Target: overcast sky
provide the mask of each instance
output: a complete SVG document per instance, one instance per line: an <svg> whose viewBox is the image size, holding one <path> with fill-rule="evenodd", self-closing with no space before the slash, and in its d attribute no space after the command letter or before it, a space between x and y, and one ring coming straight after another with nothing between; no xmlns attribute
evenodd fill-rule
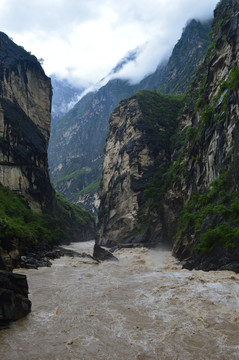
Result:
<svg viewBox="0 0 239 360"><path fill-rule="evenodd" d="M97 82L109 72L127 52L140 46L141 54L135 62L125 68L121 76L129 77L134 81L138 81L145 75L155 70L161 59L168 55L181 35L183 28L188 20L194 18L202 20L211 17L218 0L68 0L0 0L0 18L1 30L13 39L17 44L22 46L36 56L44 59L43 67L47 75L54 73L59 77L68 79L73 82L86 87Z"/></svg>

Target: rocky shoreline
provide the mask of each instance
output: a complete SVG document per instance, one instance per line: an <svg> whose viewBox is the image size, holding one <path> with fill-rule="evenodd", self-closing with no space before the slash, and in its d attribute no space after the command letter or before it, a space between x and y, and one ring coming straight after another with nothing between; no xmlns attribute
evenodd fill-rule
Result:
<svg viewBox="0 0 239 360"><path fill-rule="evenodd" d="M23 268L32 269L36 269L39 267L50 267L52 264L51 260L57 259L63 256L77 257L84 258L89 258L98 262L100 261L97 258L86 253L85 252L81 253L59 246L55 246L50 250L43 250L36 253L32 252L30 252L26 255L20 257L19 266L19 267Z"/></svg>
<svg viewBox="0 0 239 360"><path fill-rule="evenodd" d="M21 255L16 251L8 255L2 256L1 260L0 281L0 330L6 328L11 321L17 320L25 316L31 312L31 302L28 297L28 284L26 275L18 274L12 272L14 268L38 269L40 267L50 267L52 264L52 260L65 256L87 258L93 259L97 264L101 261L95 257L85 253L79 253L73 250L66 249L60 246L56 246L52 248L33 250L27 254Z"/></svg>

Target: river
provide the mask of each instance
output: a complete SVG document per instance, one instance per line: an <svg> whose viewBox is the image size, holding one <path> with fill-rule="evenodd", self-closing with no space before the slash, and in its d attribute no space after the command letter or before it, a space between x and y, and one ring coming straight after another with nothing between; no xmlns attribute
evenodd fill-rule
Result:
<svg viewBox="0 0 239 360"><path fill-rule="evenodd" d="M141 249L123 249L115 253L120 261L97 264L90 259L63 257L54 261L52 267L16 271L27 274L30 292L29 296L32 302L32 312L25 318L11 323L10 328L0 331L0 360L7 360L152 360L230 360L239 359L239 275L232 272L210 272L182 270L169 251ZM68 248L92 254L93 242L71 244Z"/></svg>

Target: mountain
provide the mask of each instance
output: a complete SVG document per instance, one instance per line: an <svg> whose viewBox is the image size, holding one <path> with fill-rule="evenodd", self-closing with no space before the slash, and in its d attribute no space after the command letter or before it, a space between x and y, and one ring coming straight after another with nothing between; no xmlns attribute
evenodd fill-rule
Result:
<svg viewBox="0 0 239 360"><path fill-rule="evenodd" d="M181 106L181 114L176 111L171 122L167 121L167 127L162 122L173 105L166 106L160 94L151 92L144 92L120 103L111 116L109 135L107 139L100 193L99 224L99 244L114 246L131 246L135 244L165 244L172 247L174 255L182 261L185 267L207 270L231 270L239 272L239 179L238 164L239 142L238 122L239 108L238 104L239 92L239 0L221 0L214 12L214 18L212 26L211 43ZM153 152L155 139L157 146ZM154 130L150 127L154 124Z"/></svg>
<svg viewBox="0 0 239 360"><path fill-rule="evenodd" d="M0 181L2 185L9 187L13 191L23 194L28 200L32 209L36 211L40 212L51 203L53 196L53 192L50 183L48 174L47 149L50 133L50 114L52 90L50 79L46 77L43 70L35 57L31 55L22 48L13 43L4 33L0 33L0 57L1 63L0 76L1 80L0 87L0 134L1 138L0 145Z"/></svg>
<svg viewBox="0 0 239 360"><path fill-rule="evenodd" d="M136 87L132 86L126 81L114 79L94 93L89 93L81 99L79 103L58 122L55 127L51 139L48 153L51 178L55 188L59 192L72 202L78 203L80 198L86 194L91 197L90 203L92 203L92 198L97 191L101 175L105 142L106 137L108 130L108 118L109 114L117 104L119 99L127 97L136 90ZM93 213L95 208L91 206Z"/></svg>
<svg viewBox="0 0 239 360"><path fill-rule="evenodd" d="M87 232L82 223L72 221L74 217L81 216L86 220L88 215L82 209L70 208L69 204L57 197L49 179L47 153L50 131L52 86L50 80L45 74L37 59L12 41L4 33L0 33L0 59L1 63L0 74L0 169L1 215L5 220L1 220L1 246L9 251L13 248L19 248L27 250L27 246L24 231L29 233L29 246L34 244L42 231L46 240L53 241L52 236L38 227L37 221L41 221L42 214L64 218L61 236L56 232L54 241L58 242L65 238L78 239L82 237L81 233ZM51 220L45 218L40 227L50 226L53 234L58 228L57 222L49 224ZM92 230L92 218L88 216L89 226ZM11 237L16 237L15 242L9 243ZM29 222L23 219L25 212L25 218L30 217ZM68 212L72 212L72 216L66 216ZM20 217L17 213L21 207ZM62 233L67 229L68 235ZM7 209L13 206L11 212ZM9 231L13 236L7 235ZM12 206L11 202L17 204ZM33 223L36 228L33 229Z"/></svg>
<svg viewBox="0 0 239 360"><path fill-rule="evenodd" d="M178 94L180 91L176 89L176 81L184 75L184 85L181 90L183 92L189 86L191 79L202 59L209 42L209 34L210 25L207 23L202 23L192 20L185 29L168 62L160 66L153 75L149 76L140 83L132 86L128 81L117 79L110 80L108 83L95 92L89 93L78 102L72 110L59 120L52 133L48 154L49 158L50 176L56 190L62 194L69 200L74 203L79 203L96 214L99 202L98 197L98 188L102 170L105 143L109 127L108 121L110 114L122 99L127 98L140 89L158 89L160 86L165 93L171 91ZM139 50L137 49L120 62L113 72L118 71L126 63L135 59Z"/></svg>
<svg viewBox="0 0 239 360"><path fill-rule="evenodd" d="M27 314L30 310L31 304L27 297L28 291L26 277L10 273L13 268L21 264L22 256L28 256L31 252L31 257L39 264L39 257L43 258L44 265L48 264L44 259L45 253L61 242L79 241L95 238L95 225L92 216L85 210L77 206L70 204L55 192L51 185L48 172L47 150L50 132L52 85L50 79L46 76L41 66L35 57L16 44L5 34L0 31L0 201L0 320L0 326Z"/></svg>
<svg viewBox="0 0 239 360"><path fill-rule="evenodd" d="M86 88L81 87L77 87L72 85L66 79L60 80L53 74L51 77L51 81L53 93L52 99L51 122L51 127L53 128L57 121L69 111L79 100L80 96Z"/></svg>
<svg viewBox="0 0 239 360"><path fill-rule="evenodd" d="M197 68L203 60L203 56L207 47L209 46L210 42L209 33L211 29L211 20L202 23L194 19L187 23L187 25L184 29L180 40L177 42L167 63L161 64L154 73L150 75L141 81L141 87L144 88L158 90L163 93L181 94L187 91L189 85L193 79Z"/></svg>
<svg viewBox="0 0 239 360"><path fill-rule="evenodd" d="M238 105L239 87L239 66L238 57L239 49L238 45L239 33L239 0L227 1L221 0L215 10L215 18L213 24L212 42L204 62L199 70L191 89L184 114L184 124L188 137L188 142L183 145L181 155L177 159L181 167L186 160L188 172L181 176L177 187L173 183L170 187L175 186L175 195L181 187L182 210L177 219L177 225L173 252L182 260L187 259L185 266L189 268L195 268L208 270L215 269L231 269L238 272L239 239L238 237L239 221L237 208L239 203L238 172L238 135L237 122L239 111ZM167 194L165 198L172 210L175 203L175 197Z"/></svg>
<svg viewBox="0 0 239 360"><path fill-rule="evenodd" d="M110 127L106 143L103 170L100 191L100 205L98 218L99 226L99 235L101 244L109 246L121 243L139 243L141 238L144 233L144 226L142 229L142 219L138 215L139 211L144 205L144 201L143 194L150 184L157 169L162 166L167 167L169 162L172 150L170 141L175 131L178 121L178 114L183 104L183 96L164 95L155 91L141 90L127 99L121 101L119 105L113 112L110 118Z"/></svg>

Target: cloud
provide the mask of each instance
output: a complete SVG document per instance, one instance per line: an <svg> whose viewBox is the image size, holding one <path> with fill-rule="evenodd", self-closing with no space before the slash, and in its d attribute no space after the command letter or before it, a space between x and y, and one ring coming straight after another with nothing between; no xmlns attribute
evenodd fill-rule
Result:
<svg viewBox="0 0 239 360"><path fill-rule="evenodd" d="M97 82L109 72L127 52L138 47L143 49L137 60L126 67L122 77L130 77L132 81L137 81L145 75L154 70L158 64L170 51L181 35L182 29L188 20L194 18L201 19L210 17L218 0L202 0L198 1L186 0L123 0L119 1L111 0L28 0L1 0L0 7L0 18L1 30L7 33L18 44L23 46L39 58L44 58L43 67L48 75L55 73L58 77L67 78L72 82L77 83L86 87Z"/></svg>

